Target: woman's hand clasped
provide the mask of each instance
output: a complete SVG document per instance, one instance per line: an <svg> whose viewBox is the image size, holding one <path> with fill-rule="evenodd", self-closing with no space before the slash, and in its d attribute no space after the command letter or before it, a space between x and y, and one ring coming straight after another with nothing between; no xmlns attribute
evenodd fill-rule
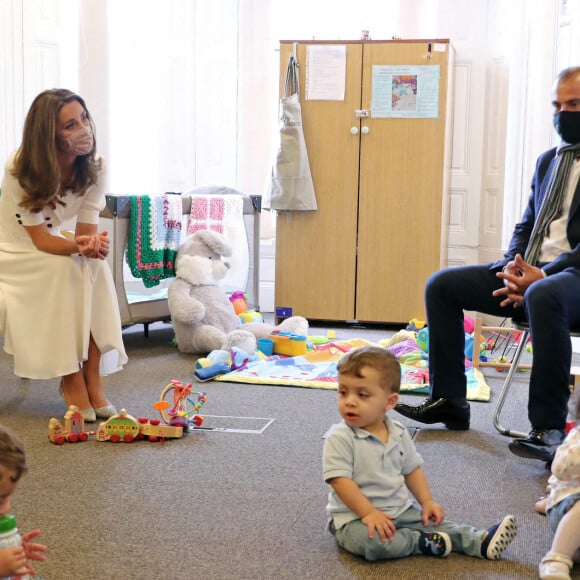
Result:
<svg viewBox="0 0 580 580"><path fill-rule="evenodd" d="M76 237L75 240L80 254L88 258L94 258L103 260L109 255L109 244L110 244L107 231L91 235L81 235Z"/></svg>

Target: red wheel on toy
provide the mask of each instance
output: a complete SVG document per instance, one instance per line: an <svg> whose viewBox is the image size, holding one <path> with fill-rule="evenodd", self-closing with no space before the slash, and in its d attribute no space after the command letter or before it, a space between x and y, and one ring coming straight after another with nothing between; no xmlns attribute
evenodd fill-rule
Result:
<svg viewBox="0 0 580 580"><path fill-rule="evenodd" d="M71 443L76 443L78 440L78 435L75 433L69 433L67 436L67 441L69 441Z"/></svg>
<svg viewBox="0 0 580 580"><path fill-rule="evenodd" d="M58 435L54 436L53 442L57 445L63 445L65 442L65 437L62 435Z"/></svg>
<svg viewBox="0 0 580 580"><path fill-rule="evenodd" d="M133 435L128 433L124 435L123 440L123 441L127 443L131 443L134 439Z"/></svg>
<svg viewBox="0 0 580 580"><path fill-rule="evenodd" d="M83 432L80 433L79 436L78 435L80 441L83 442L87 441L89 436L88 433L83 431Z"/></svg>
<svg viewBox="0 0 580 580"><path fill-rule="evenodd" d="M120 436L116 433L115 433L111 435L109 440L114 443L118 443L120 440Z"/></svg>

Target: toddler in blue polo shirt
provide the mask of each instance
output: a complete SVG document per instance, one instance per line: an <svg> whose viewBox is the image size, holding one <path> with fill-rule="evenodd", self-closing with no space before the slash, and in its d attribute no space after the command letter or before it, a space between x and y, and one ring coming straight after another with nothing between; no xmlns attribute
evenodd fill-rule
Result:
<svg viewBox="0 0 580 580"><path fill-rule="evenodd" d="M385 414L396 406L401 380L401 370L397 358L381 346L369 346L352 350L339 360L338 409L344 421L329 432L324 445L323 460L324 479L330 488L327 510L329 517L328 528L343 549L370 560L391 559L420 554L443 557L456 550L470 556L494 560L498 559L515 536L517 528L515 516L508 515L488 529L478 530L471 526L444 520L444 510L433 498L422 467L423 462L406 428ZM411 494L420 505L420 509L412 503Z"/></svg>

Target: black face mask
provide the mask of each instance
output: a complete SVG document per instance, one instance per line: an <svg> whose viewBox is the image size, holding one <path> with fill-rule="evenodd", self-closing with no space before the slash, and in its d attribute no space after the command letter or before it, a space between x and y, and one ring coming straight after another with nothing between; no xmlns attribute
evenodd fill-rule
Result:
<svg viewBox="0 0 580 580"><path fill-rule="evenodd" d="M559 135L566 143L573 144L580 143L580 112L572 111L561 111L553 116L554 127Z"/></svg>

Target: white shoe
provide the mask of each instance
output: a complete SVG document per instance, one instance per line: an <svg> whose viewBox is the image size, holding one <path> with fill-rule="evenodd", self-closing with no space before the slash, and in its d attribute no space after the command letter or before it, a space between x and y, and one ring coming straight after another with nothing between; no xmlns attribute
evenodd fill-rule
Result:
<svg viewBox="0 0 580 580"><path fill-rule="evenodd" d="M91 407L88 408L80 411L82 414L85 422L91 423L95 422L97 417L95 411L96 410Z"/></svg>
<svg viewBox="0 0 580 580"><path fill-rule="evenodd" d="M108 419L117 413L116 408L112 404L108 404L108 405L94 409L97 418L104 419Z"/></svg>
<svg viewBox="0 0 580 580"><path fill-rule="evenodd" d="M553 552L548 552L542 559L539 568L539 577L543 580L570 580L571 578L570 574L573 564L571 559L563 555Z"/></svg>

